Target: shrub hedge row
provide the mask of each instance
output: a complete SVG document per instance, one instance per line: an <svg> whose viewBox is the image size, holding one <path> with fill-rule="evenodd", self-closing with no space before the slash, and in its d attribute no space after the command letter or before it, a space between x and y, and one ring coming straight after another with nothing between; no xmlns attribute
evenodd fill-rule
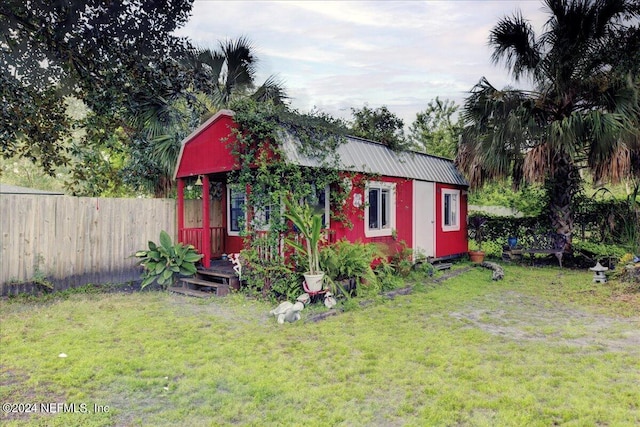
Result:
<svg viewBox="0 0 640 427"><path fill-rule="evenodd" d="M616 200L600 201L589 198L580 200L576 208L574 227L574 237L584 241L620 245L640 251L640 211L626 200ZM547 214L520 218L486 215L488 214L473 214L469 217L482 216L488 219L485 225L484 232L486 240L506 243L508 237L517 237L520 242L524 242L533 235L553 231Z"/></svg>

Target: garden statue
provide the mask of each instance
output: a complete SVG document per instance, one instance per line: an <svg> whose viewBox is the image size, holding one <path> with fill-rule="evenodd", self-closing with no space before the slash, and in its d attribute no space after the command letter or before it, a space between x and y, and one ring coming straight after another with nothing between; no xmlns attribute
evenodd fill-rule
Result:
<svg viewBox="0 0 640 427"><path fill-rule="evenodd" d="M274 309L269 312L270 314L275 316L277 319L279 315L283 314L293 306L293 303L289 302L290 301L285 301L280 304Z"/></svg>
<svg viewBox="0 0 640 427"><path fill-rule="evenodd" d="M335 298L331 292L326 292L324 300L324 305L328 308L330 309L334 307L337 303L337 302Z"/></svg>
<svg viewBox="0 0 640 427"><path fill-rule="evenodd" d="M305 305L309 303L310 299L309 295L307 293L303 293L296 299L296 303L292 303L288 301L282 302L279 306L274 309L270 311L270 314L275 316L279 324L282 324L286 321L291 323L301 318L300 311L304 310Z"/></svg>
<svg viewBox="0 0 640 427"><path fill-rule="evenodd" d="M588 269L594 272L593 279L593 283L607 283L607 279L605 273L610 268L602 266L598 261L594 267Z"/></svg>
<svg viewBox="0 0 640 427"><path fill-rule="evenodd" d="M229 254L229 259L233 265L233 269L238 276L238 280L240 281L242 280L241 275L242 271L242 267L240 259L240 255L239 253Z"/></svg>
<svg viewBox="0 0 640 427"><path fill-rule="evenodd" d="M309 304L310 300L310 296L309 294L305 292L306 293L302 293L296 300L303 303L305 306Z"/></svg>
<svg viewBox="0 0 640 427"><path fill-rule="evenodd" d="M294 304L290 302L286 301L279 305L276 309L270 311L270 313L276 317L278 323L282 324L286 321L291 323L301 318L300 311L304 308L304 304L302 302L298 301Z"/></svg>
<svg viewBox="0 0 640 427"><path fill-rule="evenodd" d="M300 311L304 308L304 304L298 301L294 305L284 313L278 316L278 323L283 324L285 321L290 323L294 322L300 319L301 317Z"/></svg>

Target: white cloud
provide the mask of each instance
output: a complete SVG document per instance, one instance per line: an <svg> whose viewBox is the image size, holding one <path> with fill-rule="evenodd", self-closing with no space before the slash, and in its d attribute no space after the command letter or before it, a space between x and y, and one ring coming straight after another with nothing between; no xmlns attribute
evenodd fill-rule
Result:
<svg viewBox="0 0 640 427"><path fill-rule="evenodd" d="M498 87L513 83L504 67L490 63L491 50L487 44L489 32L501 17L512 14L519 8L539 31L546 18L540 1L374 1L370 2L316 1L290 2L256 1L223 2L195 0L191 21L177 34L189 37L198 44L214 46L222 39L246 36L254 42L259 60L259 80L275 73L283 80L295 108L308 110L315 106L338 117L350 117L350 107L361 108L366 102L372 107L386 105L409 125L436 95L462 103L465 95L483 75Z"/></svg>

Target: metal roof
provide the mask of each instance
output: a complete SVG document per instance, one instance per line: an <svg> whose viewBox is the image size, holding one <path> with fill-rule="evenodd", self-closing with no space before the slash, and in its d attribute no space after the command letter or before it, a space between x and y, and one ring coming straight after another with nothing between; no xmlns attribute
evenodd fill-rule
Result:
<svg viewBox="0 0 640 427"><path fill-rule="evenodd" d="M452 160L439 157L411 151L395 152L383 144L352 136L345 136L346 141L339 144L337 148L337 153L341 170L368 173L380 175L414 179L422 181L435 182L465 186L470 185L456 168ZM281 132L281 138L283 150L289 161L302 166L315 167L321 167L320 161L316 158L303 154L298 150L299 142L295 136L288 132Z"/></svg>
<svg viewBox="0 0 640 427"><path fill-rule="evenodd" d="M55 191L51 191L41 190L23 187L1 183L0 184L0 194L10 194L33 195L64 195L64 193Z"/></svg>

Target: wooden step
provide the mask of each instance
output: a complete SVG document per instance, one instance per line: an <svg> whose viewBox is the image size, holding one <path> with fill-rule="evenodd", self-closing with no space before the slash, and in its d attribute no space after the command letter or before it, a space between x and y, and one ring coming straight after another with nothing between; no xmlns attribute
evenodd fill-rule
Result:
<svg viewBox="0 0 640 427"><path fill-rule="evenodd" d="M229 292L229 285L224 283L219 283L201 279L197 278L182 278L180 281L183 288L194 290L202 292L207 292L204 288L209 288L213 291L209 294L214 294L217 296L226 296Z"/></svg>
<svg viewBox="0 0 640 427"><path fill-rule="evenodd" d="M218 277L230 279L230 278L237 277L235 273L229 273L217 271L199 269L198 271L197 269L197 274L205 276Z"/></svg>
<svg viewBox="0 0 640 427"><path fill-rule="evenodd" d="M435 270L444 270L449 269L452 267L452 263L440 263L433 265L433 266Z"/></svg>
<svg viewBox="0 0 640 427"><path fill-rule="evenodd" d="M222 284L222 283L205 280L196 277L194 278L189 277L187 278L182 278L181 281L185 283L189 283L194 285L212 287L216 287Z"/></svg>
<svg viewBox="0 0 640 427"><path fill-rule="evenodd" d="M205 292L187 288L183 287L174 286L168 288L169 291L189 296L203 298L210 298L215 295L210 292Z"/></svg>
<svg viewBox="0 0 640 427"><path fill-rule="evenodd" d="M220 272L205 270L198 270L196 276L197 278L213 282L216 282L227 285L231 288L235 290L239 290L240 286L239 279L235 273L228 273Z"/></svg>

